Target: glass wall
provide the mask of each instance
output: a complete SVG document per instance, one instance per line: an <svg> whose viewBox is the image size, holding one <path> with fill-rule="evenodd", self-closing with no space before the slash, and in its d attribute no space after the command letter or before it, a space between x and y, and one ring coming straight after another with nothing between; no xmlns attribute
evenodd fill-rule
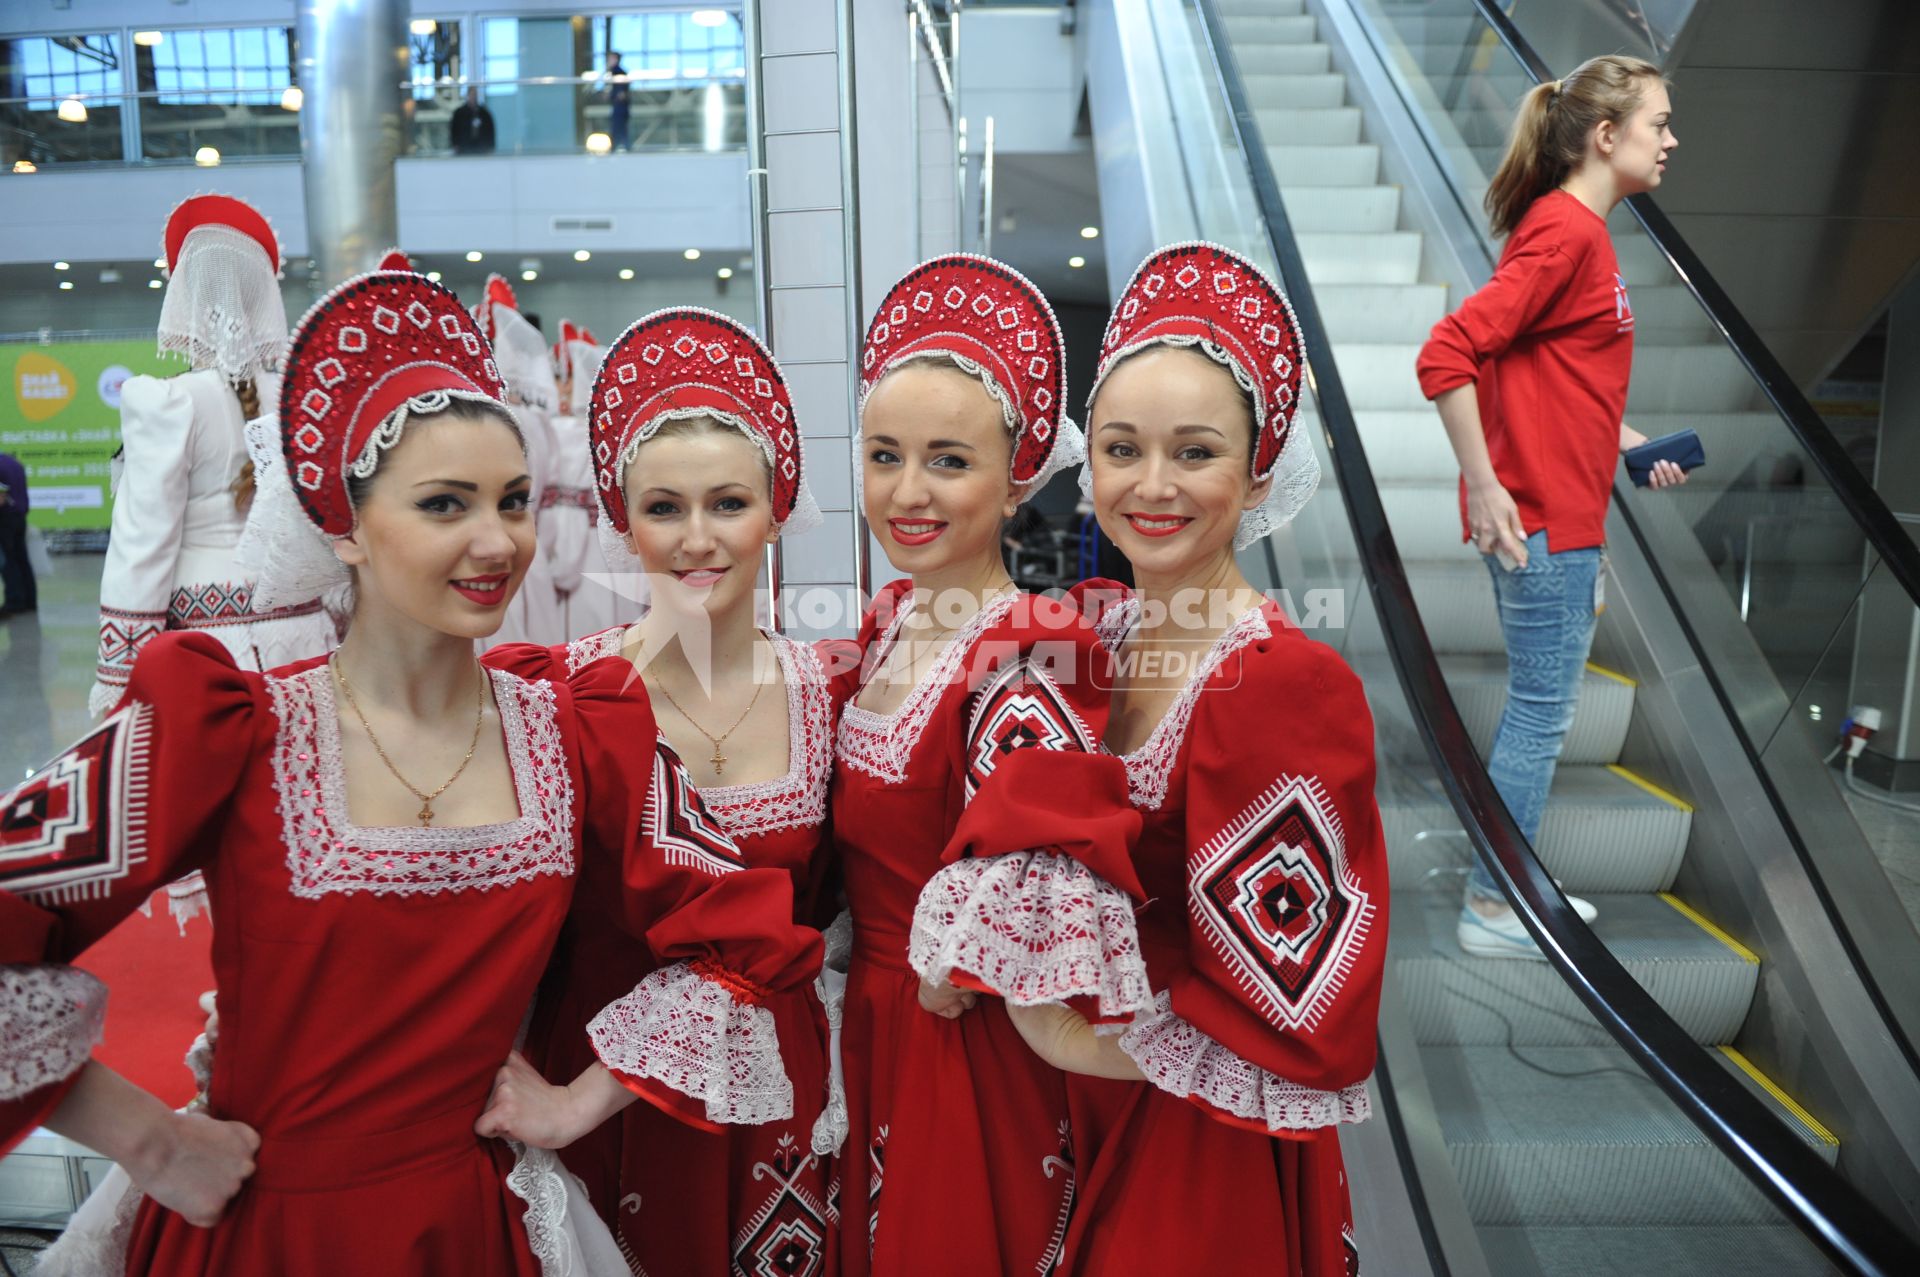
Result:
<svg viewBox="0 0 1920 1277"><path fill-rule="evenodd" d="M118 33L30 37L0 41L0 164L6 171L27 171L44 164L122 161L125 157L119 95L123 88L122 36Z"/></svg>
<svg viewBox="0 0 1920 1277"><path fill-rule="evenodd" d="M139 33L134 42L134 56L140 157L156 163L207 161L206 147L221 157L296 156L301 152L296 98L288 98L295 83L292 28L252 27Z"/></svg>

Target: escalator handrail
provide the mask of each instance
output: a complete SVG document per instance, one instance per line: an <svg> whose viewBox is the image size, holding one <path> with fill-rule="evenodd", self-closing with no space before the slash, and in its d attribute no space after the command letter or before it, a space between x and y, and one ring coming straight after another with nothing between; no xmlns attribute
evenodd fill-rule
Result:
<svg viewBox="0 0 1920 1277"><path fill-rule="evenodd" d="M1465 832L1542 952L1597 1020L1669 1097L1799 1229L1839 1263L1875 1277L1914 1270L1920 1253L1878 1209L1792 1133L1723 1068L1650 996L1576 914L1533 851L1494 788L1455 704L1426 634L1376 486L1245 85L1213 0L1195 0L1208 55L1232 115L1232 127L1249 167L1254 196L1285 288L1303 333L1307 383L1313 393L1379 621L1417 729Z"/></svg>
<svg viewBox="0 0 1920 1277"><path fill-rule="evenodd" d="M1913 602L1920 607L1920 548L1858 467L1765 342L1651 196L1642 193L1624 201L1641 226L1808 454L1857 526ZM1557 77L1495 0L1470 0L1479 14L1537 85Z"/></svg>

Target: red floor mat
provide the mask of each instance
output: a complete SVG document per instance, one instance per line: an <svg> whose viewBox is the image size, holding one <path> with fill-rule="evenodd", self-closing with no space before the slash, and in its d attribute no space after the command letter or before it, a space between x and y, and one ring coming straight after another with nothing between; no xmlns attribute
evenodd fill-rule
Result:
<svg viewBox="0 0 1920 1277"><path fill-rule="evenodd" d="M176 1109L191 1100L195 1087L182 1059L206 1021L198 1005L200 994L215 987L210 958L212 921L205 913L187 922L184 937L168 910L164 891L153 896L151 918L136 911L74 963L100 977L110 988L104 1038L94 1057Z"/></svg>

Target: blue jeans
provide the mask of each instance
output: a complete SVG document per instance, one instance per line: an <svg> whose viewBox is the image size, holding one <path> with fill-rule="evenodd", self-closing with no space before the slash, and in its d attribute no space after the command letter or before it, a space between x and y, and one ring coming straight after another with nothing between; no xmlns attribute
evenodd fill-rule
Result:
<svg viewBox="0 0 1920 1277"><path fill-rule="evenodd" d="M1506 702L1487 761L1490 778L1528 842L1536 843L1551 783L1575 710L1596 623L1596 586L1603 551L1597 546L1550 554L1544 528L1527 538L1527 566L1508 573L1494 556L1483 556L1492 576L1509 665ZM1494 900L1504 899L1490 874L1475 856L1469 878L1469 890Z"/></svg>

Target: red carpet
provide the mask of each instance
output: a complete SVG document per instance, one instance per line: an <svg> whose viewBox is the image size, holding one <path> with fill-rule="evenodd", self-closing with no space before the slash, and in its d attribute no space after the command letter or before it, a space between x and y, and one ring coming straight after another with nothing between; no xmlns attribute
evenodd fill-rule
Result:
<svg viewBox="0 0 1920 1277"><path fill-rule="evenodd" d="M103 979L110 988L104 1040L94 1057L176 1109L191 1100L196 1089L182 1058L204 1026L205 1016L198 1006L199 995L215 986L210 959L212 920L204 913L187 922L184 937L168 912L165 892L153 895L151 918L136 911L74 963Z"/></svg>

